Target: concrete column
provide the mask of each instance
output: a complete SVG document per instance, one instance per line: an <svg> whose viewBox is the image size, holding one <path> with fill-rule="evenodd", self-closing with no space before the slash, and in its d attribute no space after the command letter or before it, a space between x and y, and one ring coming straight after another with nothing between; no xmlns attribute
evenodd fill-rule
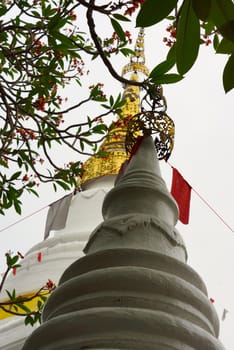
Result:
<svg viewBox="0 0 234 350"><path fill-rule="evenodd" d="M143 141L138 151L131 161L124 175L119 179L117 184L107 195L103 204L103 223L96 228L85 248L86 256L73 263L64 273L60 280L60 284L46 304L43 315L43 324L27 340L22 350L71 350L84 349L115 350L119 349L146 350L223 350L221 343L217 340L219 329L218 319L213 306L208 299L205 285L197 273L186 264L187 254L182 238L174 228L179 214L176 204L170 195L161 176L152 138L147 136Z"/></svg>

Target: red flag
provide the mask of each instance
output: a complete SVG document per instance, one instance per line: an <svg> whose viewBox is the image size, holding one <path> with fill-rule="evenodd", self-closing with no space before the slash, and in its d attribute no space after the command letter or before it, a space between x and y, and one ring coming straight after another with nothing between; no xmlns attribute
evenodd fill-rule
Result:
<svg viewBox="0 0 234 350"><path fill-rule="evenodd" d="M188 224L189 220L190 203L191 193L191 187L178 171L177 169L173 168L173 173L172 182L171 193L178 205L179 209L179 220L184 224Z"/></svg>
<svg viewBox="0 0 234 350"><path fill-rule="evenodd" d="M129 162L130 160L133 156L134 155L138 152L137 151L141 144L144 138L144 136L139 136L134 144L132 148L130 157Z"/></svg>

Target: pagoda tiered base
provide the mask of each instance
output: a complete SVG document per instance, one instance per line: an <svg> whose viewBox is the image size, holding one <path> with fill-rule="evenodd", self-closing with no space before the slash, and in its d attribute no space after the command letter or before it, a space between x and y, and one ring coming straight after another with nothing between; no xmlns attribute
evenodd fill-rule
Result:
<svg viewBox="0 0 234 350"><path fill-rule="evenodd" d="M24 349L44 350L113 349L132 349L183 350L219 350L224 348L216 338L218 333L218 320L213 306L209 301L206 294L206 287L196 272L184 263L171 257L147 250L135 249L109 249L88 255L78 260L69 267L62 276L59 287L48 300L45 308L43 317L45 323L34 332L31 338L27 340Z"/></svg>

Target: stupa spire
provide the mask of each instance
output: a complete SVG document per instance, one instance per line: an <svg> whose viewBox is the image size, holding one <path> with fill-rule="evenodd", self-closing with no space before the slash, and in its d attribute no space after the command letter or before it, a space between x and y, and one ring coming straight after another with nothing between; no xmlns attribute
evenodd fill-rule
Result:
<svg viewBox="0 0 234 350"><path fill-rule="evenodd" d="M117 175L122 164L130 156L126 154L125 145L125 141L129 120L135 115L140 112L140 87L135 85L125 85L123 96L125 100L125 103L116 121L112 123L112 128L99 150L104 151L106 156L91 156L85 163L85 172L82 177L81 184L84 187L91 181L106 175ZM126 77L131 81L140 81L142 75L144 80L149 75L149 71L145 64L144 41L144 30L140 29L135 45L134 52L130 59L129 63L123 67L122 75Z"/></svg>
<svg viewBox="0 0 234 350"><path fill-rule="evenodd" d="M129 63L123 68L122 73L123 76L130 72L139 72L143 73L146 77L149 75L149 71L147 67L145 65L145 58L144 39L144 30L142 27L139 31L134 50L134 55L132 55L130 59L130 63Z"/></svg>

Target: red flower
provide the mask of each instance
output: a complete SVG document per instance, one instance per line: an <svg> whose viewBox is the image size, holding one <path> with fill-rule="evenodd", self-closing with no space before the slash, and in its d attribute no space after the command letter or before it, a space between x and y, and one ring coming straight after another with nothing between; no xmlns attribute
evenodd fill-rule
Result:
<svg viewBox="0 0 234 350"><path fill-rule="evenodd" d="M132 15L139 6L139 4L143 4L145 0L133 0L132 5L131 7L128 7L124 14L127 15Z"/></svg>
<svg viewBox="0 0 234 350"><path fill-rule="evenodd" d="M35 103L35 106L37 110L44 111L45 109L46 98L43 96L39 98L38 98Z"/></svg>
<svg viewBox="0 0 234 350"><path fill-rule="evenodd" d="M25 174L22 179L23 182L25 182L29 180L29 178L27 174Z"/></svg>
<svg viewBox="0 0 234 350"><path fill-rule="evenodd" d="M71 11L70 14L71 21L72 20L76 20L77 17L75 13L73 12L75 11Z"/></svg>
<svg viewBox="0 0 234 350"><path fill-rule="evenodd" d="M58 50L57 52L57 56L59 60L61 60L63 56L63 54L61 50Z"/></svg>
<svg viewBox="0 0 234 350"><path fill-rule="evenodd" d="M54 282L51 280L49 278L46 284L46 288L47 286L48 290L52 290L56 288L56 286Z"/></svg>

